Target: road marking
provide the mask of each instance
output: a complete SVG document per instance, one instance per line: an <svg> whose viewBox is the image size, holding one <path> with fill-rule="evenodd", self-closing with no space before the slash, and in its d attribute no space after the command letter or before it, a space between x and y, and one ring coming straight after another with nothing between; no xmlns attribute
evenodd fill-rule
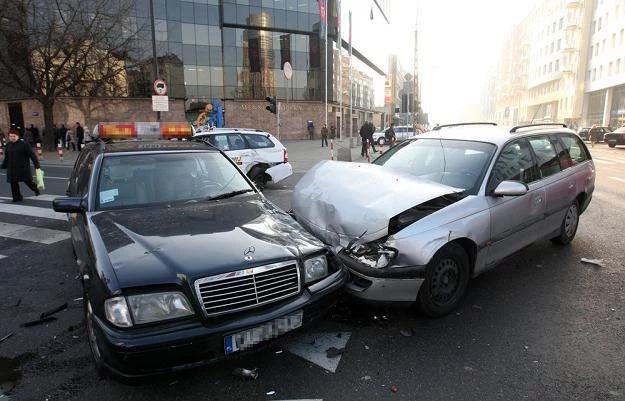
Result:
<svg viewBox="0 0 625 401"><path fill-rule="evenodd" d="M42 194L38 196L31 196L24 198L27 199L37 200L46 201L50 201L50 202L57 198L65 196L63 195L43 194Z"/></svg>
<svg viewBox="0 0 625 401"><path fill-rule="evenodd" d="M44 174L44 183L45 181L45 180L50 179L63 180L68 181L68 177L64 177L50 176ZM6 176L6 173L0 173L0 176ZM35 179L34 175L33 177L33 181ZM44 172L45 174L45 169Z"/></svg>
<svg viewBox="0 0 625 401"><path fill-rule="evenodd" d="M0 255L0 259L6 258L8 256L4 255Z"/></svg>
<svg viewBox="0 0 625 401"><path fill-rule="evenodd" d="M26 226L18 224L2 223L0 221L0 236L10 238L32 242L36 242L46 244L50 244L70 238L69 232L55 230L30 226Z"/></svg>
<svg viewBox="0 0 625 401"><path fill-rule="evenodd" d="M615 177L611 176L609 178L613 180L614 180L625 183L625 179L619 177Z"/></svg>
<svg viewBox="0 0 625 401"><path fill-rule="evenodd" d="M338 367L342 355L331 358L326 357L328 349L332 347L341 350L345 348L352 332L339 332L337 333L329 333L305 334L291 342L287 343L285 347L288 351L305 359L325 369L334 373Z"/></svg>
<svg viewBox="0 0 625 401"><path fill-rule="evenodd" d="M601 164L606 164L610 165L615 163L612 161L604 160L596 158L593 158L593 162Z"/></svg>
<svg viewBox="0 0 625 401"><path fill-rule="evenodd" d="M0 212L32 217L39 217L67 221L67 215L64 213L60 213L56 212L51 208L46 208L14 204L0 203ZM8 198L2 197L4 199L12 199Z"/></svg>
<svg viewBox="0 0 625 401"><path fill-rule="evenodd" d="M622 198L618 196L616 196L606 193L600 192L595 190L592 197L596 197L596 198L607 202L611 205L609 206L617 207L623 209L625 209L625 205L623 205Z"/></svg>

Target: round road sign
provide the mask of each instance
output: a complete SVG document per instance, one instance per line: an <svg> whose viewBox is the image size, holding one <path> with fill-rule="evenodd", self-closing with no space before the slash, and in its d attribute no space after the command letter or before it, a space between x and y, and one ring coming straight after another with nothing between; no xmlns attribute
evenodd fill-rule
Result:
<svg viewBox="0 0 625 401"><path fill-rule="evenodd" d="M165 81L161 79L156 79L158 80L155 80L153 85L154 93L157 95L166 95L167 93L167 85Z"/></svg>
<svg viewBox="0 0 625 401"><path fill-rule="evenodd" d="M292 73L293 73L291 64L287 61L288 62L285 62L283 66L284 74L285 78L289 81L292 77Z"/></svg>

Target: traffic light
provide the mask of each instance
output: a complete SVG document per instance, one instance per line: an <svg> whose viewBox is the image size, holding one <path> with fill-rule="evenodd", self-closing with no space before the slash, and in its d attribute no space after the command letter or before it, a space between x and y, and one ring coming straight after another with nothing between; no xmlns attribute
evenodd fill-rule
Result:
<svg viewBox="0 0 625 401"><path fill-rule="evenodd" d="M266 110L270 111L271 113L276 114L277 112L277 101L276 96L267 96L266 99L270 104L267 107L266 105Z"/></svg>

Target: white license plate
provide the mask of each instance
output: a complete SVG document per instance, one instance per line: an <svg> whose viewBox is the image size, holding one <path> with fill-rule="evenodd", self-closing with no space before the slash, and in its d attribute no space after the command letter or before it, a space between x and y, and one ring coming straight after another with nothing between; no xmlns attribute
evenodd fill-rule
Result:
<svg viewBox="0 0 625 401"><path fill-rule="evenodd" d="M293 330L302 326L303 316L303 312L299 311L294 314L279 318L256 327L237 333L225 337L224 342L224 350L226 355L230 354L250 348L262 342L276 337L289 331Z"/></svg>

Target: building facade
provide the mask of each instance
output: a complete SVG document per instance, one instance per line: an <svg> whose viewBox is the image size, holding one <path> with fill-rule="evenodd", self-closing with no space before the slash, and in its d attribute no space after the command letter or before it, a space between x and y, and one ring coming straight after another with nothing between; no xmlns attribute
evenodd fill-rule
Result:
<svg viewBox="0 0 625 401"><path fill-rule="evenodd" d="M584 126L595 124L605 126L616 127L625 126L625 3L621 0L599 0L595 10L592 22L592 29L588 46L588 64L585 79L584 112Z"/></svg>
<svg viewBox="0 0 625 401"><path fill-rule="evenodd" d="M226 126L245 126L277 132L276 116L264 110L267 96L276 96L281 104L281 133L283 137L306 138L306 121L312 119L319 129L327 117L343 131L351 117L340 106L339 84L343 86L343 106L355 109L352 123L357 126L374 114L376 90L379 97L382 91L375 88L374 80L384 76L386 65L376 62L375 48L369 46L363 31L371 30L372 25L380 35L389 27L390 2L381 0L349 1L326 0L327 24L322 24L320 16L320 2L316 0L135 0L134 14L130 18L132 24L142 28L136 38L124 78L128 83L126 96L102 99L102 103L130 101L133 113L125 112L109 115L106 107L96 108L81 116L72 111L73 119L91 125L101 120L120 119L154 119L149 99L152 94L152 83L157 77L167 81L171 112L162 112L164 120L194 120L205 104L216 99L223 103ZM4 99L0 112L0 122L7 126L20 112L16 104L20 104L23 124L35 123L41 127L43 121L35 103L25 99ZM348 12L357 9L355 24L359 26L359 36L348 37ZM75 100L67 99L59 102L55 114L62 116L69 114L64 108ZM158 77L153 74L153 46L156 50ZM288 61L293 73L287 78L283 68ZM154 38L151 31L151 8L154 16ZM330 106L325 110L326 95ZM352 58L349 54L350 42L352 46ZM340 22L342 38L338 37Z"/></svg>

